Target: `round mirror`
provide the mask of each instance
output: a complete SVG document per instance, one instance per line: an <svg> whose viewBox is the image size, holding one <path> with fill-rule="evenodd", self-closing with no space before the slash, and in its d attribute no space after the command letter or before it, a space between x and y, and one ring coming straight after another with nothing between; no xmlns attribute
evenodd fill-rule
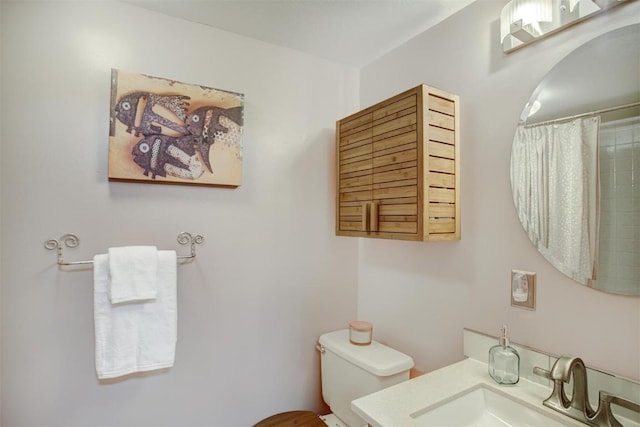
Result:
<svg viewBox="0 0 640 427"><path fill-rule="evenodd" d="M562 273L583 284L606 292L627 295L640 295L640 23L601 35L575 50L554 67L538 85L524 108L513 142L511 160L511 182L516 211L529 238L543 256Z"/></svg>

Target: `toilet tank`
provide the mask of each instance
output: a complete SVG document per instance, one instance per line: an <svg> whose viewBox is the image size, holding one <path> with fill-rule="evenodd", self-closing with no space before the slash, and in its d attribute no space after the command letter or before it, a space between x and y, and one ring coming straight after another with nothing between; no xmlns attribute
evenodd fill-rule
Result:
<svg viewBox="0 0 640 427"><path fill-rule="evenodd" d="M354 345L349 342L349 330L345 329L323 334L319 339L321 354L321 378L323 398L337 417L350 427L356 427L367 426L366 422L351 411L351 401L409 379L409 370L415 365L412 358L398 351L379 343L374 340L370 345Z"/></svg>

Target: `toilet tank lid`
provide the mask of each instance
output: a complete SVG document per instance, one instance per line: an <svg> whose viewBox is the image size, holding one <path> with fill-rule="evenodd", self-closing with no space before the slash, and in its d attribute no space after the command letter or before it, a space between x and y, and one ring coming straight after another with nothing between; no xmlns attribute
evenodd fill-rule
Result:
<svg viewBox="0 0 640 427"><path fill-rule="evenodd" d="M407 355L373 340L370 345L363 346L351 344L349 340L349 329L326 333L320 336L319 343L323 346L341 357L375 375L384 377L396 374L411 369L414 365L413 359Z"/></svg>

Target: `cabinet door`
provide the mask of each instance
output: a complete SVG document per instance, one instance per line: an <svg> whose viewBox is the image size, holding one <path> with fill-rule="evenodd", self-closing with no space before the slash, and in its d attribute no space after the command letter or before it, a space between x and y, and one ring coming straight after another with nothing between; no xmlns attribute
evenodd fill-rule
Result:
<svg viewBox="0 0 640 427"><path fill-rule="evenodd" d="M370 228L370 204L372 198L372 115L371 112L350 117L338 122L337 143L337 162L338 168L337 173L338 215L336 233L342 235L365 235Z"/></svg>
<svg viewBox="0 0 640 427"><path fill-rule="evenodd" d="M373 156L372 209L377 212L377 231L384 237L394 237L403 238L403 234L418 237L418 154L417 145L418 133L417 96L415 92L380 107L372 112L373 127L372 138Z"/></svg>

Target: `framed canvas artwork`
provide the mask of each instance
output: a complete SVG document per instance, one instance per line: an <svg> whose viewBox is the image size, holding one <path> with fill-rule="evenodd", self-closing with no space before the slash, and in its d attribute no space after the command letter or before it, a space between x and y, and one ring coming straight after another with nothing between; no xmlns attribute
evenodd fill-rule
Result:
<svg viewBox="0 0 640 427"><path fill-rule="evenodd" d="M109 150L109 180L224 186L236 187L242 184L242 167L243 95L237 93L112 69Z"/></svg>

